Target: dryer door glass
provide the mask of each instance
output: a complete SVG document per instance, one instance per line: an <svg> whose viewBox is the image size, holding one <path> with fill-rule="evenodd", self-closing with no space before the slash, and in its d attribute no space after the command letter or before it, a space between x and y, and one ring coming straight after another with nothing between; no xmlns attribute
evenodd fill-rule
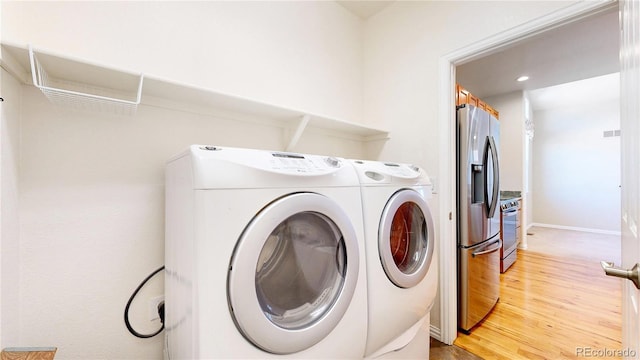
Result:
<svg viewBox="0 0 640 360"><path fill-rule="evenodd" d="M322 214L313 212L302 212L289 217L279 224L269 236L260 253L256 269L255 280L256 291L261 308L267 317L275 324L283 328L292 330L305 328L317 321L328 311L336 300L344 283L346 263L343 237L335 223Z"/></svg>
<svg viewBox="0 0 640 360"><path fill-rule="evenodd" d="M408 288L416 285L423 279L427 272L433 255L434 240L433 235L434 229L432 217L425 201L420 193L406 188L394 194L388 202L382 215L379 231L379 251L382 265L389 279L396 285L403 288Z"/></svg>
<svg viewBox="0 0 640 360"><path fill-rule="evenodd" d="M412 202L405 202L396 211L392 221L389 242L390 249L395 265L404 273L412 273L420 266L427 249L427 229L424 215L418 206Z"/></svg>

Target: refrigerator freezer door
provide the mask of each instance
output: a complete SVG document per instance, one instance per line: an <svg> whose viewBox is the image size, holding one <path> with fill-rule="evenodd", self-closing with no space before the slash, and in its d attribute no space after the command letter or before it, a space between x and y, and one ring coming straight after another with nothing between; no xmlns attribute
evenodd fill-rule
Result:
<svg viewBox="0 0 640 360"><path fill-rule="evenodd" d="M500 249L502 244L499 237L495 237L479 245L469 248L459 248L459 255L459 305L459 326L463 331L467 332L490 313L497 302L500 294Z"/></svg>

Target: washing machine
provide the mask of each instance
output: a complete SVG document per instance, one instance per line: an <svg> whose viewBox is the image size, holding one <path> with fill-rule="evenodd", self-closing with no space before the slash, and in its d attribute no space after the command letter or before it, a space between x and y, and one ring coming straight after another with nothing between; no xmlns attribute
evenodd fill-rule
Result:
<svg viewBox="0 0 640 360"><path fill-rule="evenodd" d="M255 358L363 358L367 333L367 302L361 198L358 177L353 167L344 159L324 156L212 146L193 145L185 152L170 160L166 167L165 312L165 357L172 359Z"/></svg>
<svg viewBox="0 0 640 360"><path fill-rule="evenodd" d="M428 359L430 318L429 313L435 299L437 288L437 258L434 254L435 242L435 228L429 204L432 190L432 185L428 176L422 169L412 165L358 160L350 160L358 174L361 184L366 251L368 300L368 330L365 356L369 358L419 358Z"/></svg>

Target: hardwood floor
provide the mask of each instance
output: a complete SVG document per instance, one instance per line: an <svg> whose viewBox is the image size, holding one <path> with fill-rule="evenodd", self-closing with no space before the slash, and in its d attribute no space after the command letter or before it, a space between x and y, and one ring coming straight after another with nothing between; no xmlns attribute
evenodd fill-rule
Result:
<svg viewBox="0 0 640 360"><path fill-rule="evenodd" d="M577 258L599 262L601 260L611 261L620 266L621 254L621 236L619 235L592 233L544 227L534 226L528 229L527 243L529 252L542 253L564 257Z"/></svg>
<svg viewBox="0 0 640 360"><path fill-rule="evenodd" d="M584 358L588 351L621 350L621 280L605 276L598 262L581 259L542 254L524 250L519 252L517 261L506 273L501 275L501 298L491 314L468 335L460 334L456 340L455 345L485 359L565 359Z"/></svg>
<svg viewBox="0 0 640 360"><path fill-rule="evenodd" d="M430 341L430 345L429 360L483 360L479 357L457 346L450 346L439 341L435 339L431 338Z"/></svg>

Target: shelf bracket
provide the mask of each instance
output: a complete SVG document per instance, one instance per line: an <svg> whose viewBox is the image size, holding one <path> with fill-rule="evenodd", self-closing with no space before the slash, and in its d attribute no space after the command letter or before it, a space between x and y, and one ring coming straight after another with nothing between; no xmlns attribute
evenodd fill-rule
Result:
<svg viewBox="0 0 640 360"><path fill-rule="evenodd" d="M295 131L291 137L287 146L284 151L292 151L295 146L296 146L306 127L310 120L310 115L306 114L302 116L301 117Z"/></svg>

